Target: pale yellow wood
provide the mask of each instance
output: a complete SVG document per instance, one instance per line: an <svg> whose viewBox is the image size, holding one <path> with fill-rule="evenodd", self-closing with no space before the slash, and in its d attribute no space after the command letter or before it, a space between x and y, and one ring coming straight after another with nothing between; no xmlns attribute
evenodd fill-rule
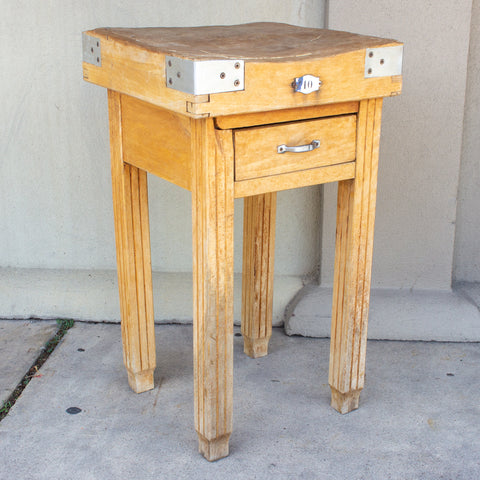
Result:
<svg viewBox="0 0 480 480"><path fill-rule="evenodd" d="M396 95L400 93L402 84L401 76L365 78L364 68L366 48L402 45L397 41L320 29L308 29L281 24L264 23L224 27L129 29L96 29L86 33L98 39L101 45L101 67L83 62L84 77L87 81L140 98L149 102L192 117L225 115L297 108L353 101L369 98ZM245 60L245 90L196 96L168 88L165 73L165 55L174 55L197 60L236 58ZM320 91L306 95L294 92L292 85L293 79L307 73L319 77L323 83Z"/></svg>
<svg viewBox="0 0 480 480"><path fill-rule="evenodd" d="M355 162L348 162L346 163L316 168L289 173L276 175L249 180L235 182L235 198L239 198L266 193L320 184L353 178L355 175Z"/></svg>
<svg viewBox="0 0 480 480"><path fill-rule="evenodd" d="M191 148L190 119L186 117L126 95L121 95L122 111L124 161L146 171L186 189L190 190L191 176Z"/></svg>
<svg viewBox="0 0 480 480"><path fill-rule="evenodd" d="M257 22L237 25L219 26L177 27L115 28L101 28L94 31L126 45L137 45L147 51L160 52L194 60L242 59L258 62L284 63L304 58L315 59L332 56L369 47L376 47L391 43L400 43L392 40L340 31L301 27L283 23L265 22Z"/></svg>
<svg viewBox="0 0 480 480"><path fill-rule="evenodd" d="M364 78L364 68L365 50L362 50L315 60L294 61L276 64L274 68L269 63L245 63L245 77L250 79L249 88L234 95L230 93L221 93L210 95L210 102L196 105L192 111L196 114L203 114L207 113L212 116L225 115L246 112L254 112L335 103L366 99L377 96L381 97L394 96L400 94L402 86L401 76L388 77ZM295 93L291 85L292 80L305 72L320 78L323 83L319 93L306 95ZM389 44L383 46L393 46L398 44Z"/></svg>
<svg viewBox="0 0 480 480"><path fill-rule="evenodd" d="M122 335L124 351L124 362L127 368L129 384L135 392L139 393L153 388L153 372L156 364L155 351L153 302L148 214L148 204L146 172L125 163L122 140L122 118L121 99L119 93L108 91L109 103L113 200L121 313Z"/></svg>
<svg viewBox="0 0 480 480"><path fill-rule="evenodd" d="M359 395L364 385L368 311L369 303L376 193L382 99L373 99L360 102L357 130L357 154L355 179L339 182L338 200L336 246L329 377L329 381L332 391L332 406L341 413L346 413L358 407Z"/></svg>
<svg viewBox="0 0 480 480"><path fill-rule="evenodd" d="M146 170L192 192L194 304L194 358L195 426L199 439L199 449L209 461L227 456L232 428L233 363L233 197L245 197L242 326L246 353L254 357L266 354L271 333L276 191L339 180L335 265L329 381L332 389L332 406L343 414L357 407L364 382L367 329L382 97L400 94L402 76L364 78L365 49L400 44L395 41L340 32L264 23L229 27L121 29L99 29L87 32L98 39L101 49L101 66L83 63L85 80L109 88L109 103L113 193L124 359L131 387L138 392L152 388L155 352ZM236 58L245 60L245 91L193 96L166 87L165 54L198 60ZM306 95L293 92L292 79L305 74L317 75L323 82L319 91ZM277 144L308 144L315 138L322 142L320 149L303 154L277 154Z"/></svg>
<svg viewBox="0 0 480 480"><path fill-rule="evenodd" d="M235 180L240 181L303 170L329 165L343 163L355 160L356 115L345 115L315 120L285 123L273 126L265 126L240 129L235 131ZM277 149L278 145L297 146L309 144L314 140L320 140L320 146L314 150L300 153L290 152L278 153Z"/></svg>
<svg viewBox="0 0 480 480"><path fill-rule="evenodd" d="M244 352L252 358L262 357L268 354L268 344L272 331L272 318L274 266L275 225L276 209L276 192L244 198L243 257L242 290L242 316L241 327L244 340Z"/></svg>
<svg viewBox="0 0 480 480"><path fill-rule="evenodd" d="M260 112L216 117L215 122L216 127L220 129L229 129L240 128L270 124L275 123L296 121L298 120L318 118L339 115L349 114L358 112L359 102L347 102L343 103L327 105L317 105L309 107L303 107L281 110Z"/></svg>
<svg viewBox="0 0 480 480"><path fill-rule="evenodd" d="M233 362L233 212L234 206L233 183L233 150L232 135L230 131L215 131L212 119L192 120L192 153L193 161L192 190L194 309L194 373L195 395L195 424L199 439L199 450L208 460L213 461L228 455L228 443L232 428Z"/></svg>
<svg viewBox="0 0 480 480"><path fill-rule="evenodd" d="M137 98L173 111L186 114L186 106L187 102L193 103L206 100L204 95L197 97L171 89L167 89L165 83L165 54L147 51L141 47L116 41L107 35L100 35L95 30L88 33L99 39L101 44L101 56L102 66L97 66L83 61L83 78L87 81ZM197 116L194 112L188 116ZM198 116L204 116L201 111Z"/></svg>

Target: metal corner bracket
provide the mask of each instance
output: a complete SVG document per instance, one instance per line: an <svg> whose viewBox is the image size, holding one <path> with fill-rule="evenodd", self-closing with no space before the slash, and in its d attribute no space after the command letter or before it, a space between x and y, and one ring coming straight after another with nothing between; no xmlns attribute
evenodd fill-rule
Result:
<svg viewBox="0 0 480 480"><path fill-rule="evenodd" d="M366 49L365 62L365 69L364 74L365 78L369 78L393 76L402 74L403 50L403 45L397 45L388 47L370 48Z"/></svg>
<svg viewBox="0 0 480 480"><path fill-rule="evenodd" d="M91 36L84 32L82 34L83 56L83 61L97 66L101 66L101 43L99 38Z"/></svg>
<svg viewBox="0 0 480 480"><path fill-rule="evenodd" d="M240 91L245 89L244 76L244 60L192 60L170 56L166 56L165 61L165 79L167 88L174 89L186 93L196 95L210 94L227 92Z"/></svg>

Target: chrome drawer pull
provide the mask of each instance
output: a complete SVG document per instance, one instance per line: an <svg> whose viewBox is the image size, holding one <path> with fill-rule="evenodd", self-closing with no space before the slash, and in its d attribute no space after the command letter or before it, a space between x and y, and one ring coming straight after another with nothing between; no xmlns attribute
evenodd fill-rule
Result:
<svg viewBox="0 0 480 480"><path fill-rule="evenodd" d="M281 154L287 152L299 153L311 151L320 147L320 141L318 140L314 140L309 144L297 146L293 146L291 147L284 144L277 146L277 153Z"/></svg>

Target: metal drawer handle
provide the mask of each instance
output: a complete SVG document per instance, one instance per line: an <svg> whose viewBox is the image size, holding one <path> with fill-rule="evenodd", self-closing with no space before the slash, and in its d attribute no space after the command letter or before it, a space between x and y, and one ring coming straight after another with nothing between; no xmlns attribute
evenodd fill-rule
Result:
<svg viewBox="0 0 480 480"><path fill-rule="evenodd" d="M277 146L277 153L281 154L287 152L299 153L311 151L320 147L320 141L318 140L314 140L309 144L297 146L291 146L291 147L284 144Z"/></svg>

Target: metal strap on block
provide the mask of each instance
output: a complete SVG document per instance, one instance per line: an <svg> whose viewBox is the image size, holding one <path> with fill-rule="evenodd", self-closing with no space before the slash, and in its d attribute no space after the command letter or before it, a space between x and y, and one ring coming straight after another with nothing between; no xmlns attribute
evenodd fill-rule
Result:
<svg viewBox="0 0 480 480"><path fill-rule="evenodd" d="M403 45L397 45L399 46L383 47L366 49L365 64L365 78L382 77L400 75L402 74L403 48Z"/></svg>
<svg viewBox="0 0 480 480"><path fill-rule="evenodd" d="M166 87L187 93L197 95L237 91L244 90L244 60L191 60L170 56L166 56Z"/></svg>
<svg viewBox="0 0 480 480"><path fill-rule="evenodd" d="M83 57L83 61L97 66L101 66L101 44L100 39L86 34L87 33L82 33Z"/></svg>

